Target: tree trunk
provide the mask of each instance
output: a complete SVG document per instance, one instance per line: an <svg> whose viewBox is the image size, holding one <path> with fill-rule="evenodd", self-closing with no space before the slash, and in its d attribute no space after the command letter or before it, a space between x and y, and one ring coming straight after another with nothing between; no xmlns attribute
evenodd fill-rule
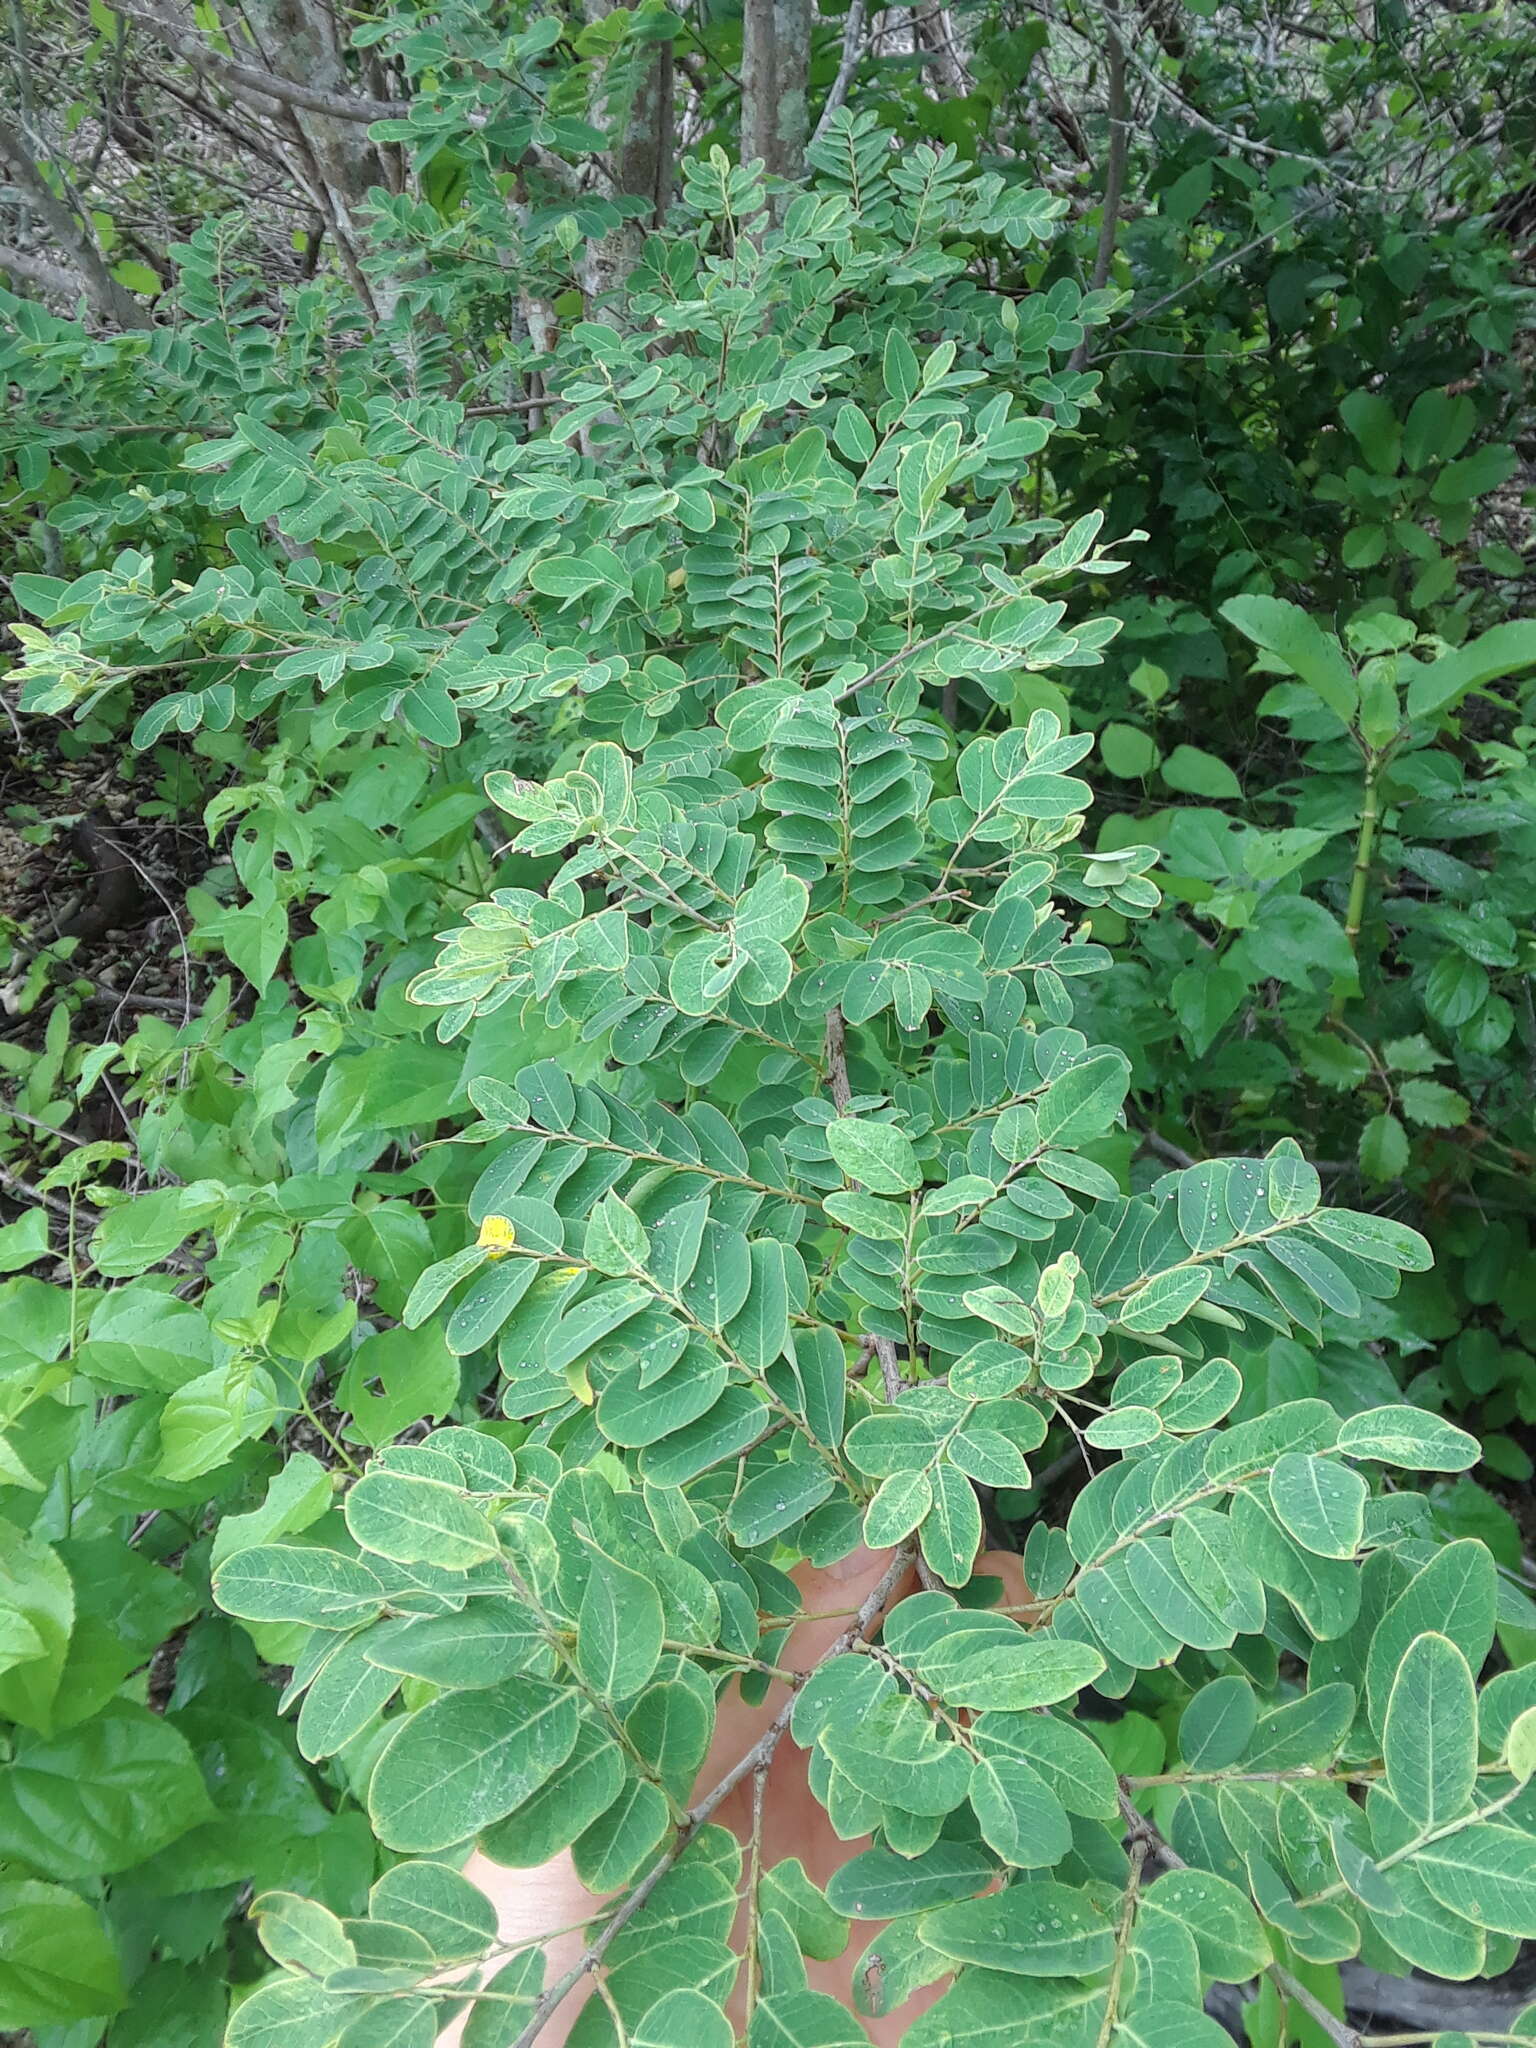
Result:
<svg viewBox="0 0 1536 2048"><path fill-rule="evenodd" d="M650 46L627 111L621 140L617 138L612 160L616 187L621 194L647 199L652 211L640 225L647 229L660 224L671 202L674 176L674 71L673 46L670 41Z"/></svg>
<svg viewBox="0 0 1536 2048"><path fill-rule="evenodd" d="M579 274L590 318L608 318L603 303L634 263L641 234L660 221L671 202L674 173L674 62L671 42L662 42L625 53L611 64L602 85L595 116L608 130L610 145L606 160L606 181L614 196L639 198L649 202L647 215L587 244ZM610 13L616 0L585 0L584 11L589 23Z"/></svg>
<svg viewBox="0 0 1536 2048"><path fill-rule="evenodd" d="M809 0L744 0L743 27L741 152L744 162L761 161L769 175L796 182L804 175L808 122L808 82L812 12Z"/></svg>
<svg viewBox="0 0 1536 2048"><path fill-rule="evenodd" d="M354 262L363 244L355 217L372 189L387 183L383 163L363 124L317 111L290 109L300 157L307 160L312 197ZM310 86L314 91L344 101L354 92L332 16L324 0L255 0L242 11L273 74Z"/></svg>

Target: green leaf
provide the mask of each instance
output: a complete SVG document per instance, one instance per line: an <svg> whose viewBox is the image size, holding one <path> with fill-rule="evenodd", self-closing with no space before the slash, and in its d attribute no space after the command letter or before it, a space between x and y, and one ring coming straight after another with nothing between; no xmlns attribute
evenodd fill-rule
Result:
<svg viewBox="0 0 1536 2048"><path fill-rule="evenodd" d="M984 1534L979 1504L970 1481L952 1466L942 1465L933 1474L934 1504L920 1526L919 1541L925 1561L948 1586L961 1586L969 1580Z"/></svg>
<svg viewBox="0 0 1536 2048"><path fill-rule="evenodd" d="M333 1971L355 1966L358 1954L340 1919L319 1903L287 1892L271 1892L258 1896L250 1907L262 1945L274 1961L305 1976L322 1979Z"/></svg>
<svg viewBox="0 0 1536 2048"><path fill-rule="evenodd" d="M0 1273L11 1273L23 1268L48 1254L50 1247L47 1210L39 1205L28 1210L14 1222L0 1226Z"/></svg>
<svg viewBox="0 0 1536 2048"><path fill-rule="evenodd" d="M548 1780L506 1819L482 1833L482 1847L492 1861L517 1869L538 1868L575 1841L612 1808L624 1789L626 1764L618 1743L606 1736L594 1720L583 1720L571 1755Z"/></svg>
<svg viewBox="0 0 1536 2048"><path fill-rule="evenodd" d="M361 1549L398 1562L430 1564L452 1571L464 1571L499 1554L497 1542L483 1511L451 1486L403 1472L375 1469L364 1474L351 1488L344 1502L347 1527Z"/></svg>
<svg viewBox="0 0 1536 2048"><path fill-rule="evenodd" d="M1134 1290L1119 1307L1115 1319L1121 1327L1139 1334L1156 1334L1178 1323L1205 1296L1214 1277L1211 1267L1186 1265L1158 1274Z"/></svg>
<svg viewBox="0 0 1536 2048"><path fill-rule="evenodd" d="M1502 1823L1482 1822L1463 1827L1420 1849L1413 1858L1413 1868L1439 1903L1479 1926L1523 1940L1536 1939L1536 1837Z"/></svg>
<svg viewBox="0 0 1536 2048"><path fill-rule="evenodd" d="M1338 1432L1337 1449L1341 1455L1396 1465L1407 1470L1460 1472L1476 1464L1480 1449L1474 1437L1443 1418L1412 1407L1393 1405L1363 1411L1343 1421Z"/></svg>
<svg viewBox="0 0 1536 2048"><path fill-rule="evenodd" d="M1190 2006L1168 2004L1136 2010L1120 2019L1116 2031L1117 2044L1123 2042L1125 2048L1223 2048L1232 2037L1209 2015Z"/></svg>
<svg viewBox="0 0 1536 2048"><path fill-rule="evenodd" d="M900 1542L918 1526L933 1504L933 1491L927 1473L920 1469L892 1474L881 1483L865 1512L864 1539L866 1546L872 1549L889 1548Z"/></svg>
<svg viewBox="0 0 1536 2048"><path fill-rule="evenodd" d="M1110 1130L1128 1088L1129 1070L1122 1054L1106 1053L1088 1058L1054 1079L1037 1102L1035 1114L1036 1147L1077 1146Z"/></svg>
<svg viewBox="0 0 1536 2048"><path fill-rule="evenodd" d="M1398 1091L1398 1099L1403 1112L1412 1122L1431 1128L1442 1129L1464 1124L1471 1116L1471 1106L1467 1098L1456 1090L1437 1082L1423 1079L1411 1079L1402 1083Z"/></svg>
<svg viewBox="0 0 1536 2048"><path fill-rule="evenodd" d="M455 1847L509 1813L557 1771L575 1745L580 1716L575 1694L519 1677L490 1689L447 1695L402 1720L377 1760L369 1790L368 1811L376 1834L390 1848L420 1854Z"/></svg>
<svg viewBox="0 0 1536 2048"><path fill-rule="evenodd" d="M1372 469L1380 476L1391 476L1397 471L1402 455L1402 427L1390 402L1379 393L1358 389L1348 393L1340 404L1340 415Z"/></svg>
<svg viewBox="0 0 1536 2048"><path fill-rule="evenodd" d="M1090 2044L1094 2037L1081 2031L1088 2021L1083 1987L1056 1979L1027 1978L988 1969L967 1969L942 1996L902 2037L902 2048L952 2048L961 2041L973 2048L1020 2048L1026 2043L1054 2044L1059 2041Z"/></svg>
<svg viewBox="0 0 1536 2048"><path fill-rule="evenodd" d="M65 2026L90 2018L104 2018L123 2009L125 1994L118 1958L96 1911L75 1893L57 1885L14 1879L0 1882L0 2026L16 2030Z"/></svg>
<svg viewBox="0 0 1536 2048"><path fill-rule="evenodd" d="M1443 1635L1430 1632L1415 1637L1400 1661L1390 1689L1383 1726L1382 1749L1388 1789L1410 1821L1422 1830L1431 1830L1460 1815L1470 1803L1477 1774L1477 1704L1472 1672L1460 1650Z"/></svg>
<svg viewBox="0 0 1536 2048"><path fill-rule="evenodd" d="M166 1478L181 1481L195 1479L222 1466L241 1444L266 1432L279 1412L275 1384L263 1368L219 1367L192 1380L171 1394L160 1416L161 1451L160 1473Z"/></svg>
<svg viewBox="0 0 1536 2048"><path fill-rule="evenodd" d="M1523 1785L1536 1773L1536 1708L1529 1708L1512 1723L1505 1745L1505 1757L1511 1774Z"/></svg>
<svg viewBox="0 0 1536 2048"><path fill-rule="evenodd" d="M868 2036L843 2003L829 1995L808 1990L794 1990L761 1998L753 2013L747 2034L747 2048L868 2048Z"/></svg>
<svg viewBox="0 0 1536 2048"><path fill-rule="evenodd" d="M912 1142L892 1125L862 1118L838 1117L826 1126L826 1139L833 1158L846 1176L875 1194L888 1196L907 1192L921 1186L922 1174Z"/></svg>
<svg viewBox="0 0 1536 2048"><path fill-rule="evenodd" d="M1409 1159L1408 1139L1402 1123L1392 1113L1382 1112L1368 1119L1362 1129L1358 1147L1358 1157L1362 1169L1369 1179L1381 1182L1399 1179L1406 1170Z"/></svg>
<svg viewBox="0 0 1536 2048"><path fill-rule="evenodd" d="M439 2009L428 2000L401 1997L397 1995L352 2018L338 2042L337 2048L431 2048L439 2038Z"/></svg>
<svg viewBox="0 0 1536 2048"><path fill-rule="evenodd" d="M670 1829L671 1817L663 1792L649 1781L631 1777L620 1794L580 1835L572 1848L576 1872L587 1889L598 1893L617 1889L632 1880L638 1870L651 1861Z"/></svg>
<svg viewBox="0 0 1536 2048"><path fill-rule="evenodd" d="M873 1848L855 1855L832 1874L827 1887L827 1900L835 1911L860 1920L891 1920L973 1896L990 1884L997 1868L992 1858L972 1843L941 1840L914 1858L899 1856L888 1848Z"/></svg>
<svg viewBox="0 0 1536 2048"><path fill-rule="evenodd" d="M224 2048L335 2048L349 2022L358 2014L360 2001L328 1993L322 1986L303 1979L284 1976L261 1985L234 2009L224 2037Z"/></svg>
<svg viewBox="0 0 1536 2048"><path fill-rule="evenodd" d="M1457 705L1470 691L1536 664L1536 621L1520 620L1498 624L1461 647L1447 652L1413 675L1408 688L1407 709L1410 719L1429 718Z"/></svg>
<svg viewBox="0 0 1536 2048"><path fill-rule="evenodd" d="M685 1987L664 1993L629 2033L630 2048L733 2048L735 2033L725 2013L703 1992Z"/></svg>
<svg viewBox="0 0 1536 2048"><path fill-rule="evenodd" d="M477 1598L461 1613L394 1619L370 1629L357 1640L367 1660L387 1672L462 1689L483 1687L524 1671L539 1675L541 1659L547 1656L548 1630L531 1608L509 1597L488 1597L477 1591Z"/></svg>
<svg viewBox="0 0 1536 2048"><path fill-rule="evenodd" d="M1068 1700L1103 1673L1105 1660L1087 1644L1031 1635L1010 1621L997 1616L994 1629L970 1631L954 1628L920 1651L909 1653L921 1678L951 1705L976 1710L1027 1711Z"/></svg>
<svg viewBox="0 0 1536 2048"><path fill-rule="evenodd" d="M1242 799L1242 788L1231 768L1216 756L1186 744L1180 744L1162 761L1160 773L1168 787L1179 792L1220 801Z"/></svg>
<svg viewBox="0 0 1536 2048"><path fill-rule="evenodd" d="M262 1504L244 1515L225 1515L214 1534L211 1557L216 1572L237 1551L308 1529L331 1505L333 1498L332 1474L308 1452L298 1451L273 1475Z"/></svg>
<svg viewBox="0 0 1536 2048"><path fill-rule="evenodd" d="M1054 1868L1072 1847L1072 1827L1065 1809L1045 1780L1028 1764L1011 1756L980 1759L974 1767L969 1788L970 1801L984 1840L1011 1868Z"/></svg>
<svg viewBox="0 0 1536 2048"><path fill-rule="evenodd" d="M1335 637L1325 631L1302 609L1288 601L1261 595L1245 595L1227 600L1221 607L1222 616L1257 646L1276 657L1284 668L1301 679L1343 723L1348 724L1355 715L1358 699L1354 674Z"/></svg>
<svg viewBox="0 0 1536 2048"><path fill-rule="evenodd" d="M626 1714L624 1726L629 1742L648 1769L681 1803L687 1803L695 1777L703 1763L714 1731L714 1704L689 1685L677 1679L665 1679L648 1687Z"/></svg>
<svg viewBox="0 0 1536 2048"><path fill-rule="evenodd" d="M1397 1270L1416 1272L1428 1271L1434 1262L1430 1245L1418 1232L1394 1219L1341 1209L1320 1209L1311 1221L1312 1231L1354 1256Z"/></svg>
<svg viewBox="0 0 1536 2048"><path fill-rule="evenodd" d="M375 1920L406 1927L421 1936L441 1963L465 1960L483 1955L496 1940L497 1911L484 1892L448 1864L416 1860L397 1865L376 1881L369 1894L369 1915Z"/></svg>
<svg viewBox="0 0 1536 2048"><path fill-rule="evenodd" d="M1158 750L1150 735L1139 728L1111 721L1099 733L1098 746L1100 757L1111 774L1124 779L1139 779L1148 775L1158 763Z"/></svg>
<svg viewBox="0 0 1536 2048"><path fill-rule="evenodd" d="M1356 1700L1353 1686L1337 1682L1329 1684L1316 1683L1305 1693L1269 1709L1260 1718L1244 1762L1249 1768L1275 1771L1331 1763L1350 1730L1355 1717Z"/></svg>
<svg viewBox="0 0 1536 2048"><path fill-rule="evenodd" d="M908 340L898 327L893 325L887 332L883 355L883 380L887 391L892 398L904 404L915 396L920 387L921 379L917 358Z"/></svg>
<svg viewBox="0 0 1536 2048"><path fill-rule="evenodd" d="M612 1701L630 1699L644 1687L660 1659L664 1632L662 1602L651 1580L594 1550L579 1617L575 1660L582 1676L601 1698Z"/></svg>
<svg viewBox="0 0 1536 2048"><path fill-rule="evenodd" d="M957 1743L942 1741L916 1701L905 1695L886 1694L857 1722L836 1719L821 1731L819 1743L837 1769L870 1798L908 1813L938 1817L954 1810L966 1797L971 1767L965 1751Z"/></svg>
<svg viewBox="0 0 1536 2048"><path fill-rule="evenodd" d="M843 403L833 421L833 439L840 452L850 459L861 464L866 463L875 452L876 442L875 432L865 414L853 403Z"/></svg>
<svg viewBox="0 0 1536 2048"><path fill-rule="evenodd" d="M1233 1883L1207 1870L1191 1868L1166 1872L1143 1893L1143 1912L1167 1916L1186 1929L1195 1941L1202 1973L1221 1982L1241 1983L1265 1969L1273 1957L1252 1903Z"/></svg>
<svg viewBox="0 0 1536 2048"><path fill-rule="evenodd" d="M200 1769L185 1739L161 1717L123 1700L110 1702L97 1717L48 1739L21 1731L0 1784L0 1856L53 1878L80 1882L125 1869L148 1858L199 1823L213 1818Z"/></svg>
<svg viewBox="0 0 1536 2048"><path fill-rule="evenodd" d="M1373 1726L1381 1728L1400 1663L1416 1637L1425 1633L1443 1633L1453 1641L1475 1674L1480 1671L1492 1643L1497 1605L1497 1574L1493 1558L1483 1544L1469 1538L1447 1544L1422 1567L1378 1621L1370 1641L1366 1670L1370 1716Z"/></svg>
<svg viewBox="0 0 1536 2048"><path fill-rule="evenodd" d="M470 2012L462 2038L462 2048L509 2048L532 2016L545 1979L545 1958L539 1950L531 1949L517 1955L491 1976L485 1988L496 1997L477 2003Z"/></svg>
<svg viewBox="0 0 1536 2048"><path fill-rule="evenodd" d="M1114 1955L1114 1925L1107 1911L1087 1893L1049 1879L1012 1886L1003 1892L943 1908L924 1916L919 1929L926 1943L954 1961L1012 1974L1044 1977L1083 1976L1108 1966Z"/></svg>
<svg viewBox="0 0 1536 2048"><path fill-rule="evenodd" d="M1282 1526L1306 1549L1322 1557L1347 1558L1355 1556L1363 1541L1367 1487L1358 1474L1336 1460L1293 1451L1277 1459L1269 1474L1269 1501Z"/></svg>
<svg viewBox="0 0 1536 2048"><path fill-rule="evenodd" d="M65 1565L50 1546L0 1518L0 1713L28 1728L48 1735L53 1729L53 1709L65 1665L75 1618L75 1592Z"/></svg>
<svg viewBox="0 0 1536 2048"><path fill-rule="evenodd" d="M435 1326L413 1328L403 1325L366 1336L351 1354L338 1386L338 1400L351 1414L344 1433L348 1439L375 1449L392 1442L417 1422L446 1415L459 1394L461 1368L457 1357L449 1350L442 1331Z"/></svg>
<svg viewBox="0 0 1536 2048"><path fill-rule="evenodd" d="M210 1184L204 1182L197 1188L161 1188L138 1196L105 1214L91 1241L90 1254L99 1271L111 1277L126 1277L142 1273L170 1256L190 1236L210 1222L220 1207L221 1197L204 1192Z"/></svg>
<svg viewBox="0 0 1536 2048"><path fill-rule="evenodd" d="M767 1542L801 1520L831 1497L836 1483L830 1470L821 1461L808 1458L788 1458L767 1466L746 1483L731 1504L727 1520L730 1533L742 1545L751 1549Z"/></svg>
<svg viewBox="0 0 1536 2048"><path fill-rule="evenodd" d="M331 1630L349 1630L376 1618L383 1610L386 1595L382 1581L363 1562L326 1549L263 1543L240 1550L214 1574L213 1595L226 1612L257 1622L294 1622Z"/></svg>
<svg viewBox="0 0 1536 2048"><path fill-rule="evenodd" d="M1180 1719L1178 1737L1181 1758L1191 1771L1204 1772L1224 1769L1244 1754L1258 1721L1257 1699L1248 1680L1235 1674L1207 1682L1194 1694Z"/></svg>
<svg viewBox="0 0 1536 2048"><path fill-rule="evenodd" d="M975 1725L974 1738L981 1753L1019 1756L1037 1768L1069 1811L1089 1819L1112 1820L1118 1812L1118 1788L1114 1772L1099 1745L1078 1726L1045 1714L985 1714Z"/></svg>
<svg viewBox="0 0 1536 2048"><path fill-rule="evenodd" d="M333 1649L305 1693L296 1731L299 1752L311 1761L337 1754L372 1724L398 1688L398 1674L369 1661L366 1640L348 1638Z"/></svg>

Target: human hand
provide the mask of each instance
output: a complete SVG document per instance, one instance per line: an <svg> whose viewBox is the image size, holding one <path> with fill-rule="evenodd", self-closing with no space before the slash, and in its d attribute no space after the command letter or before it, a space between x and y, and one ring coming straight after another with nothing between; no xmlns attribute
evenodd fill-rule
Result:
<svg viewBox="0 0 1536 2048"><path fill-rule="evenodd" d="M535 1870L507 1870L477 1850L464 1871L496 1906L502 1945L544 1944L547 1982L552 1984L576 1964L588 1941L587 1925L602 1904L578 1880L568 1851ZM869 1842L839 1840L808 1782L806 1754L786 1735L774 1752L762 1796L760 1859L764 1867L796 1856L819 1887ZM808 1671L833 1647L886 1569L890 1557L860 1549L824 1571L802 1565L793 1572L807 1619L797 1624L779 1657L786 1668ZM789 1697L787 1686L776 1684L762 1705L744 1706L733 1682L720 1700L714 1739L694 1790L697 1798L708 1792L757 1742ZM806 1960L810 1985L854 2009L851 1975L860 1955L879 1932L879 1923L858 1922L843 1955L831 1961ZM944 1988L943 1981L917 1993L894 2012L863 2023L875 2048L889 2048ZM748 1845L753 1831L754 1785L750 1773L710 1816ZM554 2013L540 2036L541 2048L562 2048L592 1985L589 1977ZM1022 1603L1027 1597L1018 1558L994 1551L979 1560L978 1571L1002 1579L1005 1603ZM439 2038L440 2048L460 2042L465 2020L461 2014ZM744 1950L746 1914L742 1907L732 1946ZM890 1605L914 1589L910 1580L893 1588ZM740 2025L743 1990L739 1982L732 2015Z"/></svg>

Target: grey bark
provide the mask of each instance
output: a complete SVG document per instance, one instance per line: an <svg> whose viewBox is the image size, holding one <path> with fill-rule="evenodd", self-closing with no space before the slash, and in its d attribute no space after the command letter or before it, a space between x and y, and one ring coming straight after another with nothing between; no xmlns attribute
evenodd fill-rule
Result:
<svg viewBox="0 0 1536 2048"><path fill-rule="evenodd" d="M650 205L650 215L638 225L644 228L659 225L671 202L674 177L674 68L672 43L656 43L643 60L640 76L628 108L622 140L613 155L613 172L617 190L627 196L643 197Z"/></svg>
<svg viewBox="0 0 1536 2048"><path fill-rule="evenodd" d="M796 182L804 175L808 129L808 83L812 12L810 0L744 0L743 25L741 152L744 161L760 160L770 175Z"/></svg>
<svg viewBox="0 0 1536 2048"><path fill-rule="evenodd" d="M276 79L303 80L317 100L346 104L350 82L335 23L324 0L248 0L242 11L256 38L269 71ZM383 164L364 127L346 116L290 104L290 110L325 198L335 227L356 256L361 240L354 217L365 207L368 193L386 182Z"/></svg>
<svg viewBox="0 0 1536 2048"><path fill-rule="evenodd" d="M626 54L611 65L602 82L596 114L611 139L605 167L607 183L615 195L647 201L647 214L589 243L582 257L581 280L591 317L608 317L601 302L615 288L635 260L642 235L660 221L671 202L674 178L674 62L671 42L661 42ZM583 0L587 21L598 21L611 11L616 0Z"/></svg>

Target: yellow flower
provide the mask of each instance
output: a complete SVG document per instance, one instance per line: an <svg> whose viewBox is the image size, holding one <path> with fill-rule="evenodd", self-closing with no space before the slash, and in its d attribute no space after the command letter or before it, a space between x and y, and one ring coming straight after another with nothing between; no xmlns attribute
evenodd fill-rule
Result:
<svg viewBox="0 0 1536 2048"><path fill-rule="evenodd" d="M489 1214L482 1221L476 1242L478 1247L484 1250L492 1260L506 1255L516 1243L516 1231L507 1217L497 1214Z"/></svg>

